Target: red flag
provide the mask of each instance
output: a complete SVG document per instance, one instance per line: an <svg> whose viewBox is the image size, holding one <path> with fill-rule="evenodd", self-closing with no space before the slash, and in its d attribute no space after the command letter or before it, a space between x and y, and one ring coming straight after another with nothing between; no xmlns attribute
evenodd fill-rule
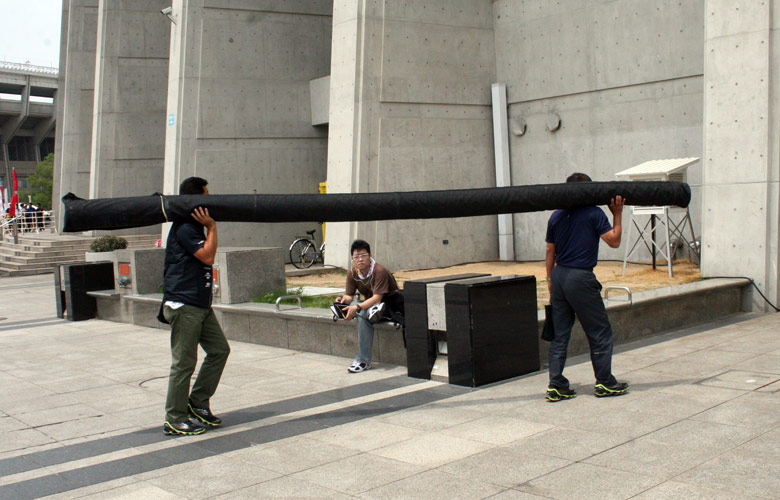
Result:
<svg viewBox="0 0 780 500"><path fill-rule="evenodd" d="M9 213L10 217L14 217L16 212L16 206L18 203L18 192L17 194L18 186L18 181L15 169L13 169L13 196L11 201L11 205Z"/></svg>

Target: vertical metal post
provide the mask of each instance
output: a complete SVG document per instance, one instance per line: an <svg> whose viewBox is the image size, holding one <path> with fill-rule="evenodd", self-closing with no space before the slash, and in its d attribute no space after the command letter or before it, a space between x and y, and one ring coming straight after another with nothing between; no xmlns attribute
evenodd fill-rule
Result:
<svg viewBox="0 0 780 500"><path fill-rule="evenodd" d="M650 214L651 230L651 243L650 248L651 246L652 262L652 269L656 271L656 224L655 215Z"/></svg>
<svg viewBox="0 0 780 500"><path fill-rule="evenodd" d="M666 242L666 246L667 264L668 274L670 278L673 276L672 264L672 256L670 238L670 229L669 212L669 208L665 206L664 210L665 224Z"/></svg>
<svg viewBox="0 0 780 500"><path fill-rule="evenodd" d="M629 219L627 239L626 240L627 243L625 247L624 257L622 271L622 276L625 277L627 265L627 261L629 256L629 248L631 245L631 238L632 230L634 223L634 208L633 205L630 209L631 211Z"/></svg>

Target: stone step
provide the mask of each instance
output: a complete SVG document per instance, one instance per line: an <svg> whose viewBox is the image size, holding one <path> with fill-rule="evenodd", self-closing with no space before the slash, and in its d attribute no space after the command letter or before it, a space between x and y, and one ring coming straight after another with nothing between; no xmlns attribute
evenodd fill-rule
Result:
<svg viewBox="0 0 780 500"><path fill-rule="evenodd" d="M0 268L9 271L36 270L46 270L46 272L50 272L56 264L80 263L85 262L83 257L80 259L76 258L72 259L64 259L59 261L49 262L27 262L23 263L5 262L0 262Z"/></svg>
<svg viewBox="0 0 780 500"><path fill-rule="evenodd" d="M57 249L80 249L85 251L89 251L92 242L74 243L69 242L55 245L38 245L30 244L27 242L16 244L4 242L0 243L0 247L13 248L19 248L30 251L44 252ZM128 248L153 247L156 240L151 239L136 240L128 241Z"/></svg>
<svg viewBox="0 0 780 500"><path fill-rule="evenodd" d="M21 244L38 247L52 247L64 245L84 246L89 247L95 238L72 240L57 240L29 238L19 238L20 245ZM156 240L160 239L159 236L149 235L137 235L133 236L122 236L128 241L128 245L138 244L139 243L150 243L153 245Z"/></svg>
<svg viewBox="0 0 780 500"><path fill-rule="evenodd" d="M39 252L45 252L54 249L89 249L89 244L73 244L69 242L68 244L62 244L54 246L42 246L32 245L27 242L19 241L21 242L16 244L5 240L4 242L0 243L0 249L4 248L9 249L21 250Z"/></svg>
<svg viewBox="0 0 780 500"><path fill-rule="evenodd" d="M42 251L19 249L11 249L0 247L0 256L9 256L31 258L38 258L48 256L62 256L83 254L89 250L81 249L76 249L66 248L62 249L56 248L54 250L46 251Z"/></svg>
<svg viewBox="0 0 780 500"><path fill-rule="evenodd" d="M0 247L0 257L18 257L30 259L36 259L50 257L63 257L83 255L90 250L86 249L56 249L48 251L18 250ZM146 248L152 248L151 246L147 245L138 246L134 245L127 246L131 249Z"/></svg>
<svg viewBox="0 0 780 500"><path fill-rule="evenodd" d="M0 267L0 277L15 277L32 276L45 274L49 274L53 273L53 268L49 269L34 270L14 271L10 271L4 270Z"/></svg>
<svg viewBox="0 0 780 500"><path fill-rule="evenodd" d="M6 263L31 264L44 264L57 263L69 260L76 260L83 261L85 258L84 253L73 252L75 253L59 253L56 255L48 255L32 258L25 256L9 256L0 254L0 265Z"/></svg>
<svg viewBox="0 0 780 500"><path fill-rule="evenodd" d="M41 234L33 235L19 236L19 242L15 244L7 238L0 242L0 276L24 276L49 273L53 271L55 264L61 264L85 261L85 254L95 238L91 237L64 235L45 235ZM128 242L128 248L153 248L155 243L160 237L156 235L129 235L124 237Z"/></svg>
<svg viewBox="0 0 780 500"><path fill-rule="evenodd" d="M2 242L0 245L0 253L6 253L10 251L19 252L26 252L32 254L48 254L65 251L76 251L85 252L90 251L90 244L75 245L71 244L51 246L36 246L25 244L17 244ZM150 248L154 246L155 240L135 240L128 243L128 248Z"/></svg>

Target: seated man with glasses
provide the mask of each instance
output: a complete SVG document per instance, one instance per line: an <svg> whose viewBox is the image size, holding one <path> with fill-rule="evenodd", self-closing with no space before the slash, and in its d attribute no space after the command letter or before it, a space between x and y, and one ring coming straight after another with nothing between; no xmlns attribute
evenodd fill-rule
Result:
<svg viewBox="0 0 780 500"><path fill-rule="evenodd" d="M370 368L371 354L374 335L374 325L369 321L368 314L369 307L382 303L384 295L399 290L392 273L378 263L371 257L370 245L365 241L356 239L351 246L352 266L347 276L345 294L336 300L342 304L351 304L344 312L344 320L351 320L356 317L358 322L358 335L359 353L347 371L354 373L360 373ZM364 297L363 301L353 301L356 290Z"/></svg>

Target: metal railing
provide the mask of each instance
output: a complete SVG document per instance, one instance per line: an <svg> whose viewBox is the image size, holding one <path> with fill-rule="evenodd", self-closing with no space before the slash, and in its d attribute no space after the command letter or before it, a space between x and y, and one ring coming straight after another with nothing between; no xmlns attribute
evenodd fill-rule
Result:
<svg viewBox="0 0 780 500"><path fill-rule="evenodd" d="M18 72L29 73L38 73L53 76L58 76L59 71L58 68L53 67L41 66L23 63L18 63L6 61L0 61L0 69Z"/></svg>
<svg viewBox="0 0 780 500"><path fill-rule="evenodd" d="M21 213L14 217L5 216L0 219L0 240L13 235L14 222L16 222L18 234L52 233L56 232L54 211L38 210L40 211L32 211Z"/></svg>

